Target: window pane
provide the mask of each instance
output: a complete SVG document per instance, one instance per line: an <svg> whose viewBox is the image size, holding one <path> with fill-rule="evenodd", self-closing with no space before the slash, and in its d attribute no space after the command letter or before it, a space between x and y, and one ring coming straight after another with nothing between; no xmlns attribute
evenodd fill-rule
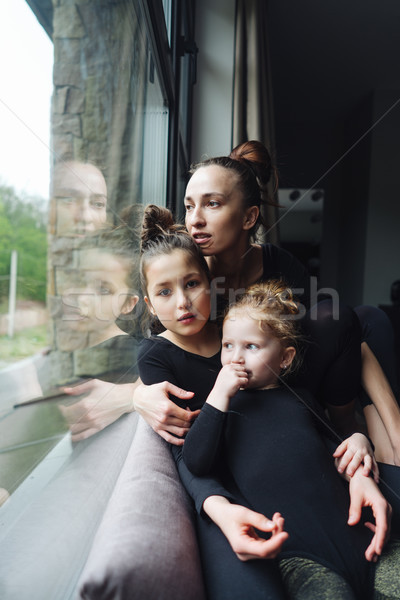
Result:
<svg viewBox="0 0 400 600"><path fill-rule="evenodd" d="M171 22L172 4L172 0L163 0L162 4L163 4L164 13L169 42L171 45Z"/></svg>
<svg viewBox="0 0 400 600"><path fill-rule="evenodd" d="M50 315L46 344L51 350L28 364L22 363L2 376L2 419L0 425L4 430L0 452L0 468L4 478L0 485L12 494L29 474L60 441L71 425L79 426L85 411L76 400L65 394L60 386L71 385L92 378L115 383L132 382L137 379L136 357L143 307L133 308L139 293L138 275L140 210L135 206L150 203L165 204L169 113L162 95L159 74L155 68L146 21L138 2L102 2L100 11L97 2L80 3L66 0L51 10L54 51L54 83L51 114L50 207L48 214L48 256L46 261L46 243L43 248L42 294L44 298L47 263L47 303ZM26 275L34 272L30 254L19 257L20 272L33 290L34 284ZM42 230L42 237L45 244L47 224L43 212L36 219ZM19 204L12 197L8 204L14 211ZM52 399L31 404L25 403L42 397ZM37 214L30 207L30 216Z"/></svg>

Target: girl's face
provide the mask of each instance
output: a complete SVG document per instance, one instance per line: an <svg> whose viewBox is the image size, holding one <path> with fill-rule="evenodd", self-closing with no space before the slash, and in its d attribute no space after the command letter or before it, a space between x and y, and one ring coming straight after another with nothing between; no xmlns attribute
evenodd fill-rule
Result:
<svg viewBox="0 0 400 600"><path fill-rule="evenodd" d="M259 327L257 318L253 318L245 312L236 312L232 311L224 321L223 331L221 361L223 366L232 363L242 365L247 372L249 380L247 388L263 389L276 386L281 371L291 363L294 357L295 351L292 347L284 348L279 340L271 334L261 331Z"/></svg>
<svg viewBox="0 0 400 600"><path fill-rule="evenodd" d="M129 267L127 260L121 257L112 255L105 251L93 249L82 252L79 268L79 284L67 290L63 296L63 320L69 321L70 327L75 330L84 331L99 331L105 329L117 319L120 315L129 313L138 301L138 296L133 295L127 283Z"/></svg>
<svg viewBox="0 0 400 600"><path fill-rule="evenodd" d="M210 300L209 283L206 275L197 263L183 250L174 250L172 253L154 257L146 266L147 294L145 300L152 314L156 316L167 330L178 336L191 336L201 331L208 321L210 314Z"/></svg>
<svg viewBox="0 0 400 600"><path fill-rule="evenodd" d="M232 170L216 165L211 165L204 167L200 167L192 176L187 186L185 198L186 218L186 226L190 234L201 249L205 256L217 255L230 249L235 248L242 239L248 240L249 231L255 223L259 212L257 207L244 208L242 194L238 186L238 177Z"/></svg>

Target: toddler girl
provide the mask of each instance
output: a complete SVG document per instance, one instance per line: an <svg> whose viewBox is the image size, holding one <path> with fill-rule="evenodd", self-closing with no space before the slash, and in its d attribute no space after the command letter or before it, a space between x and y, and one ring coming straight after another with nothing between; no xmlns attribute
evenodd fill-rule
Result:
<svg viewBox="0 0 400 600"><path fill-rule="evenodd" d="M372 597L373 588L391 599L400 597L400 576L393 565L398 563L400 548L393 544L388 551L390 559L382 558L377 567L379 575L374 586L374 565L380 553L376 537L360 524L350 528L346 518L348 510L348 489L336 472L325 438L330 433L313 400L304 390L294 390L281 384L285 375L293 367L297 356L298 336L296 329L297 306L290 290L278 281L252 286L228 311L224 320L221 359L223 367L207 400L187 436L183 450L184 461L194 474L203 476L213 472L224 473L230 489L237 488L252 509L267 515L280 511L284 517L288 537L278 557L279 567L290 598L312 598L321 597L343 599ZM357 473L349 482L350 488L357 485Z"/></svg>

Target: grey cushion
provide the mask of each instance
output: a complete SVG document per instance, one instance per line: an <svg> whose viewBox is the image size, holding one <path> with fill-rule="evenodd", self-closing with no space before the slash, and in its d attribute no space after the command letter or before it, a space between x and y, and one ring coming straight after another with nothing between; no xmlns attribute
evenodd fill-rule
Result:
<svg viewBox="0 0 400 600"><path fill-rule="evenodd" d="M180 600L205 600L197 543L192 520L193 514L188 498L180 483L168 445L139 417L136 435L97 533L79 584L81 598L88 600Z"/></svg>
<svg viewBox="0 0 400 600"><path fill-rule="evenodd" d="M65 600L75 596L77 583L89 553L93 540L130 448L137 423L137 414L133 413L123 417L96 435L75 445L73 451L53 478L32 498L29 490L31 481L26 481L0 510L0 598L6 600ZM41 476L35 470L29 479Z"/></svg>

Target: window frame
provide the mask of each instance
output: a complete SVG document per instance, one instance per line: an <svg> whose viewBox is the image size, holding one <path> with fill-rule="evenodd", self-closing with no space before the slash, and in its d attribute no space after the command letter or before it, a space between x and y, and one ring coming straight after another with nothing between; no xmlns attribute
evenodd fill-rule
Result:
<svg viewBox="0 0 400 600"><path fill-rule="evenodd" d="M169 41L162 0L138 0L145 17L153 58L159 77L165 102L169 112L167 174L167 190L166 205L174 213L177 218L181 216L181 199L177 197L178 181L186 180L190 164L191 156L191 131L193 86L196 81L196 63L197 47L195 43L195 0L172 0L171 11L171 30L170 35L171 45ZM186 86L182 76L182 59L189 54L189 65ZM182 97L184 104L184 112L186 119L182 119L181 101Z"/></svg>

